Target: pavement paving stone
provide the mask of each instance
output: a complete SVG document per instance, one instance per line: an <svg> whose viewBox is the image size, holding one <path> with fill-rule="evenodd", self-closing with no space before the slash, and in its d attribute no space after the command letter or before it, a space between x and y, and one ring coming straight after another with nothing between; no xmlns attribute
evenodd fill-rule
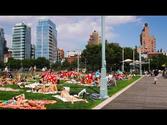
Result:
<svg viewBox="0 0 167 125"><path fill-rule="evenodd" d="M165 79L162 77L159 78L157 84L153 84L154 77L145 77L143 78L131 87L116 98L102 108L105 109L167 109L167 79Z"/></svg>

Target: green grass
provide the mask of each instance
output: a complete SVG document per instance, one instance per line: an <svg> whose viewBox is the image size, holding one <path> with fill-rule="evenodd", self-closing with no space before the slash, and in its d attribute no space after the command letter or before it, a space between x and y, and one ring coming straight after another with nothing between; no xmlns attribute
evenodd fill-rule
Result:
<svg viewBox="0 0 167 125"><path fill-rule="evenodd" d="M136 77L132 77L134 78L130 80L123 80L117 81L117 86L115 87L109 88L108 91L109 96L111 96L117 92L121 90L127 86L135 81L141 77L137 76Z"/></svg>
<svg viewBox="0 0 167 125"><path fill-rule="evenodd" d="M24 93L27 99L31 99L46 100L44 99L52 100L56 100L57 102L58 103L47 105L46 104L47 109L90 109L94 107L103 101L101 100L92 100L88 97L87 99L89 103L81 102L77 102L73 104L69 103L65 103L60 100L53 97L52 98L52 94L47 94L47 95L35 93L29 93L25 91L28 89L21 89L23 91L15 92L8 92L0 91L0 100L6 100L10 99L14 96ZM63 82L62 81L60 85L58 85L58 90L62 90L63 86L70 87L70 94L77 94L84 88L86 88L87 92L90 93L99 93L99 87L94 87L84 86L73 84L68 84ZM137 76L130 80L127 80L117 81L117 86L113 87L108 87L108 92L109 96L111 96L117 92L124 88L136 80L140 78L140 77ZM5 87L15 88L16 89L20 89L17 85L6 85Z"/></svg>

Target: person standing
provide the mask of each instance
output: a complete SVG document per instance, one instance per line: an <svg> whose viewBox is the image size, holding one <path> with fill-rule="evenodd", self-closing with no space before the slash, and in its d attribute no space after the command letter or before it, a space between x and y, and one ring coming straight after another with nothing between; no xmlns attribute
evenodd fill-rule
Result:
<svg viewBox="0 0 167 125"><path fill-rule="evenodd" d="M154 69L154 84L156 84L158 80L158 76L159 72L157 68L155 71Z"/></svg>
<svg viewBox="0 0 167 125"><path fill-rule="evenodd" d="M6 66L4 70L6 72L8 72L8 67Z"/></svg>

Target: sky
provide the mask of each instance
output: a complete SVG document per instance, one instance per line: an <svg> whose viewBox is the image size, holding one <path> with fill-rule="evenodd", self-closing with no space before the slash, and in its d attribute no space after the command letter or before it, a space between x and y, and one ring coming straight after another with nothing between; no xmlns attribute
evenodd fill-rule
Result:
<svg viewBox="0 0 167 125"><path fill-rule="evenodd" d="M51 20L56 24L57 34L58 48L62 48L66 51L64 52L75 50L83 50L89 39L90 34L95 30L100 33L100 16L0 16L0 27L4 29L5 35L5 39L6 37L8 47L11 47L12 33L12 29L16 23L20 23L23 22L31 27L32 43L35 44L36 38L36 27L39 19L43 18L47 18ZM106 39L110 42L115 42L120 44L120 46L127 47L132 47L139 46L140 40L139 36L143 28L144 24L144 23L148 23L149 28L150 30L150 34L155 36L156 40L156 48L157 50L162 48L163 50L167 50L167 16L105 16L105 39Z"/></svg>

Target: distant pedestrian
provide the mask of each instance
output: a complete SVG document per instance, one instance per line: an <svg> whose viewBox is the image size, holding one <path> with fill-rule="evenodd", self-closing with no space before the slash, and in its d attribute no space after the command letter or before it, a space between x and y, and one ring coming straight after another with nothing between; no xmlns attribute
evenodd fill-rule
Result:
<svg viewBox="0 0 167 125"><path fill-rule="evenodd" d="M4 70L6 72L8 72L8 67L6 66Z"/></svg>
<svg viewBox="0 0 167 125"><path fill-rule="evenodd" d="M157 68L155 71L154 69L154 84L156 84L158 80L158 76L159 72Z"/></svg>

